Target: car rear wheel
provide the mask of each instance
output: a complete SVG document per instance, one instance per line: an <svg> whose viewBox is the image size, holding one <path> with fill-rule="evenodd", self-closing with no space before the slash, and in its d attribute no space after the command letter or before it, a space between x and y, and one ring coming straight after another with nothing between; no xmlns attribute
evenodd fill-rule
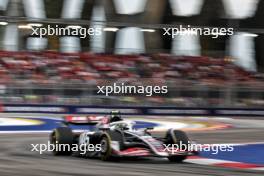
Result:
<svg viewBox="0 0 264 176"><path fill-rule="evenodd" d="M74 136L71 129L67 127L59 127L54 130L50 136L50 141L52 145L53 143L52 151L54 155L70 155L72 154L72 150L71 150L74 139Z"/></svg>
<svg viewBox="0 0 264 176"><path fill-rule="evenodd" d="M112 152L111 144L111 140L109 136L110 135L103 135L103 136L100 141L101 149L101 160L106 161L107 161L111 160L112 156L111 158Z"/></svg>
<svg viewBox="0 0 264 176"><path fill-rule="evenodd" d="M186 133L180 130L175 130L171 129L167 131L166 138L166 144L176 144L179 148L181 144L187 147L189 143L189 139ZM169 161L174 162L180 163L187 158L187 155L173 155L168 157Z"/></svg>

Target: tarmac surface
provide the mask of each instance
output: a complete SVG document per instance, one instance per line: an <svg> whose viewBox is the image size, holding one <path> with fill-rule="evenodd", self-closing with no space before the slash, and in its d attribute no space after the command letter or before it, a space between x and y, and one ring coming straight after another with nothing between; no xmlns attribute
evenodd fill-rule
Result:
<svg viewBox="0 0 264 176"><path fill-rule="evenodd" d="M0 134L0 176L49 176L53 175L60 176L123 176L123 175L130 176L170 176L174 175L185 176L259 176L264 174L264 172L250 170L234 169L187 163L176 164L172 163L165 159L156 158L132 159L127 159L116 162L106 162L96 159L91 159L69 156L53 156L51 153L47 152L41 155L39 153L30 151L32 150L31 144L47 143L48 139L48 134ZM264 120L256 119L236 119L231 121L227 119L229 123L235 126L232 128L219 130L201 131L191 131L187 132L190 138L200 143L236 143L259 142L264 142L263 133L264 135Z"/></svg>

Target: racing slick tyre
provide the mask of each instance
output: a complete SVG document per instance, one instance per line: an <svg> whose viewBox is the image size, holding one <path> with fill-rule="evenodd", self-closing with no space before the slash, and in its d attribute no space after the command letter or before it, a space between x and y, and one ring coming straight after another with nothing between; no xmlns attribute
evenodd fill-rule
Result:
<svg viewBox="0 0 264 176"><path fill-rule="evenodd" d="M56 146L60 146L58 148L54 146L52 151L54 155L70 155L72 154L72 150L71 150L74 139L74 136L71 129L67 127L58 127L52 132L50 138L50 142ZM61 144L63 144L63 147L60 147Z"/></svg>
<svg viewBox="0 0 264 176"><path fill-rule="evenodd" d="M187 146L188 146L189 139L186 133L180 130L169 129L166 134L166 143L169 144L177 144L177 146L182 146L180 145ZM187 158L187 155L176 155L178 156L173 155L175 156L170 156L168 157L169 161L174 162L180 163Z"/></svg>
<svg viewBox="0 0 264 176"><path fill-rule="evenodd" d="M104 161L116 161L116 160L112 155L111 140L110 136L108 134L104 134L104 136L103 134L100 141L101 149L101 160Z"/></svg>

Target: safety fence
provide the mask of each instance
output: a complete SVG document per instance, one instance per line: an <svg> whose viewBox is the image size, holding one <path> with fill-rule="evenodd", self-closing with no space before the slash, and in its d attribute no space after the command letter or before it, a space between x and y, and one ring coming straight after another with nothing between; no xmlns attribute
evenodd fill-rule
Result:
<svg viewBox="0 0 264 176"><path fill-rule="evenodd" d="M47 105L25 104L3 104L1 107L1 113L38 113L61 114L109 114L110 111L116 109L120 110L122 114L127 115L164 115L171 116L169 115L188 116L239 116L237 117L244 116L264 116L264 109L259 109L247 108L243 109L239 108L197 108L175 107L159 107L137 106L85 106L63 105Z"/></svg>

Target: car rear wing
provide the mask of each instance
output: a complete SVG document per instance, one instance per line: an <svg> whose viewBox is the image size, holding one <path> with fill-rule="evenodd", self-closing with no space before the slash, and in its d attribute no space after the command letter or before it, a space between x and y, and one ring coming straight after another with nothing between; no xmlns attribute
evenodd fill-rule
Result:
<svg viewBox="0 0 264 176"><path fill-rule="evenodd" d="M107 116L97 116L93 115L85 116L76 116L68 115L64 117L64 123L69 124L73 124L80 125L84 124L85 125L89 124L91 125L95 124L93 125L100 123L108 123L109 119Z"/></svg>

